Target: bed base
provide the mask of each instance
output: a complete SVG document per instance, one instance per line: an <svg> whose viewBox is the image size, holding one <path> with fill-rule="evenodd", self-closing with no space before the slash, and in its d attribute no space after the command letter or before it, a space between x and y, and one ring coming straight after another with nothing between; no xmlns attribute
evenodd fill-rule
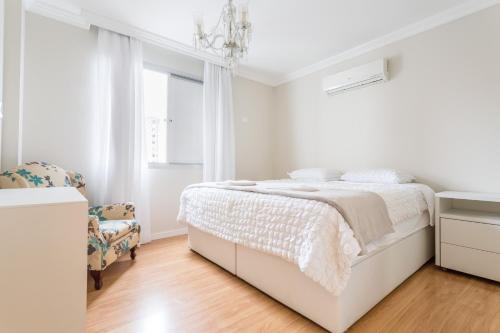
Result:
<svg viewBox="0 0 500 333"><path fill-rule="evenodd" d="M429 260L434 254L434 229L429 226L406 237L353 265L351 278L341 295L335 296L302 273L297 266L286 261L279 257L260 252L216 237L189 226L188 232L191 249L257 288L282 303L332 332L340 333L345 331L399 285Z"/></svg>

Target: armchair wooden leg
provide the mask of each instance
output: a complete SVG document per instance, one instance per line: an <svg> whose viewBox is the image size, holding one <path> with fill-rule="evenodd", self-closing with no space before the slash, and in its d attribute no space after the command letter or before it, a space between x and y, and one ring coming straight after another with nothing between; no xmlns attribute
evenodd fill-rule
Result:
<svg viewBox="0 0 500 333"><path fill-rule="evenodd" d="M92 270L90 270L90 273L95 283L95 288L96 290L100 290L101 289L103 284L102 279L102 271Z"/></svg>
<svg viewBox="0 0 500 333"><path fill-rule="evenodd" d="M136 252L137 246L135 246L131 248L130 251L130 256L132 260L135 260L136 256Z"/></svg>

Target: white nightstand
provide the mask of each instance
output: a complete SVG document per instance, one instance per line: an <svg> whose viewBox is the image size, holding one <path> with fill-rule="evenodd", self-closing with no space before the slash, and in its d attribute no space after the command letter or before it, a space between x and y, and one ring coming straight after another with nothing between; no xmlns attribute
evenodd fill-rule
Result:
<svg viewBox="0 0 500 333"><path fill-rule="evenodd" d="M500 194L446 191L436 194L436 219L435 223L436 249L436 265L498 281L500 281Z"/></svg>

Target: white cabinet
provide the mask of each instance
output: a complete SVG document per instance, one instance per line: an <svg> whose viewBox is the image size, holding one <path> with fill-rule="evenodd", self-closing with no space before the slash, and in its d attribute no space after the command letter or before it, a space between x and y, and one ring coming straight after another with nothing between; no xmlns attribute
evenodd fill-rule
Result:
<svg viewBox="0 0 500 333"><path fill-rule="evenodd" d="M436 264L443 267L494 280L500 281L500 194L457 192L443 192L436 194Z"/></svg>
<svg viewBox="0 0 500 333"><path fill-rule="evenodd" d="M87 229L88 222L87 201L74 187L59 188L27 189L0 189L0 228L1 232L0 243L0 332L21 333L53 333L66 332L83 333L85 329L86 301Z"/></svg>

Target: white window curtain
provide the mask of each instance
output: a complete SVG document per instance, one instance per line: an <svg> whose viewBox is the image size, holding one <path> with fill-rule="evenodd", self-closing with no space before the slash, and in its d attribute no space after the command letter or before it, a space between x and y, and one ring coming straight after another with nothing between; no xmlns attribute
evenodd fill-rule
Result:
<svg viewBox="0 0 500 333"><path fill-rule="evenodd" d="M151 234L149 204L149 186L144 132L145 126L145 119L143 111L143 67L142 44L133 38L102 29L98 29L98 73L99 105L96 116L94 138L96 142L94 181L97 191L94 196L96 204L102 204L124 202L134 202L136 206L136 218L141 226L141 243L148 243L151 239Z"/></svg>
<svg viewBox="0 0 500 333"><path fill-rule="evenodd" d="M233 112L232 89L232 76L229 70L217 65L205 63L204 70L204 82L203 133L203 173L204 181L220 181L235 179L235 148L234 135Z"/></svg>

